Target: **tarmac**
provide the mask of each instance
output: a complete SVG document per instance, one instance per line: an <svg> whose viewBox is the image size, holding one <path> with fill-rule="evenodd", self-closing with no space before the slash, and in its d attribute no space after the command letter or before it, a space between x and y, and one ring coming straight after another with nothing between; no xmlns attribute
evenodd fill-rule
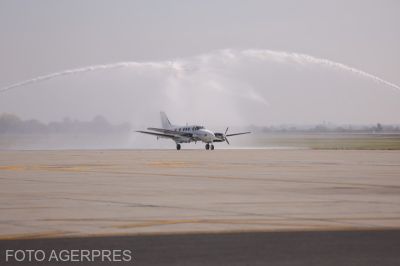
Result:
<svg viewBox="0 0 400 266"><path fill-rule="evenodd" d="M53 151L0 151L0 240L102 236L126 236L171 234L304 231L347 231L400 229L400 151L288 150L183 150L179 151L173 150L75 150Z"/></svg>

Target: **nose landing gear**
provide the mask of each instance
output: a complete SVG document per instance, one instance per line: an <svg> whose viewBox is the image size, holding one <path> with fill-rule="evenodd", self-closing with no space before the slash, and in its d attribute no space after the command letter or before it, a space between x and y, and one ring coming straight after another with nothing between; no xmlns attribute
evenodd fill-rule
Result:
<svg viewBox="0 0 400 266"><path fill-rule="evenodd" d="M179 144L177 144L176 147L177 150L180 150L181 149L181 145Z"/></svg>

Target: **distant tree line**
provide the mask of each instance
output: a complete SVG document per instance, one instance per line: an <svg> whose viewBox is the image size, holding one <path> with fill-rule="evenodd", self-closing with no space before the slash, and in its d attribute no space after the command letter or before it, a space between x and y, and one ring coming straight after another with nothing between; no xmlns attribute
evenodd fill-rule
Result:
<svg viewBox="0 0 400 266"><path fill-rule="evenodd" d="M253 132L268 133L292 133L290 132L299 133L389 133L400 134L400 125L383 125L380 123L373 125L334 125L328 124L322 123L324 124L312 125L290 125L270 126L266 126L262 127L258 126L251 126L250 128Z"/></svg>
<svg viewBox="0 0 400 266"><path fill-rule="evenodd" d="M95 117L90 121L85 121L73 120L69 118L65 118L61 121L57 122L43 123L35 119L27 120L23 120L13 114L2 113L4 114L0 114L0 134L50 134L54 133L58 134L69 133L75 134L78 133L99 134L118 133L130 131L130 125L127 123L116 125L110 124L104 117L99 115Z"/></svg>
<svg viewBox="0 0 400 266"><path fill-rule="evenodd" d="M48 123L44 123L34 119L28 120L23 120L13 114L4 113L0 115L0 134L63 134L67 133L72 134L104 134L129 132L131 129L128 123L114 125L108 122L103 116L99 115L95 117L90 121L85 121L73 120L69 118L65 118L61 121L52 122ZM315 125L289 125L267 126L250 126L249 128L252 132L267 133L353 133L391 133L400 134L400 125L384 125L380 123L373 125L335 125L326 123Z"/></svg>

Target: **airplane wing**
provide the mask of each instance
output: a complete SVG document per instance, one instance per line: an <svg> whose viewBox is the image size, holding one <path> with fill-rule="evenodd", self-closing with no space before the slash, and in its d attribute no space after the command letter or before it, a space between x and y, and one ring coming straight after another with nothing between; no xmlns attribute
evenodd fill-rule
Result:
<svg viewBox="0 0 400 266"><path fill-rule="evenodd" d="M145 131L135 131L137 132L147 134L156 136L161 137L171 138L175 138L177 137L176 135L168 134L160 133Z"/></svg>
<svg viewBox="0 0 400 266"><path fill-rule="evenodd" d="M163 133L166 134L168 134L176 136L181 136L191 138L193 137L193 134L191 133L178 131L166 129L160 128L148 128L146 129L150 130Z"/></svg>
<svg viewBox="0 0 400 266"><path fill-rule="evenodd" d="M136 132L157 136L157 137L168 138L175 140L173 141L184 142L196 141L199 139L192 135L192 133L182 132L172 130L155 128L147 128L150 130L157 131L159 132L143 131L136 131Z"/></svg>
<svg viewBox="0 0 400 266"><path fill-rule="evenodd" d="M226 135L227 137L239 135L248 134L252 132L242 132L240 133L228 134Z"/></svg>

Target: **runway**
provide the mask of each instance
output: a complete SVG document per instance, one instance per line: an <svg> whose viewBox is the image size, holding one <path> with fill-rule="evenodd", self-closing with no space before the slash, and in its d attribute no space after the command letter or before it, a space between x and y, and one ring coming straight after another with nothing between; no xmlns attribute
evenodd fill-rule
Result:
<svg viewBox="0 0 400 266"><path fill-rule="evenodd" d="M177 233L324 230L396 229L400 227L400 151L334 151L312 150L217 150L213 151L197 150L97 150L68 150L64 151L0 151L0 197L1 205L0 228L0 239L10 239L52 237L127 235Z"/></svg>
<svg viewBox="0 0 400 266"><path fill-rule="evenodd" d="M19 240L0 241L0 250L11 249L15 250L22 249L48 250L119 249L127 249L132 250L132 260L128 262L114 262L113 265L211 265L235 265L314 266L335 266L339 265L368 266L378 265L383 266L392 266L400 264L400 256L398 250L400 243L400 230L388 230L386 231L337 231L281 232L271 232L216 234L180 234L164 235L97 237L48 239ZM17 262L11 259L4 265L55 265L45 260L39 263ZM105 261L74 263L80 265L111 265L106 259ZM65 266L73 263L63 262ZM4 257L0 260L4 262Z"/></svg>

